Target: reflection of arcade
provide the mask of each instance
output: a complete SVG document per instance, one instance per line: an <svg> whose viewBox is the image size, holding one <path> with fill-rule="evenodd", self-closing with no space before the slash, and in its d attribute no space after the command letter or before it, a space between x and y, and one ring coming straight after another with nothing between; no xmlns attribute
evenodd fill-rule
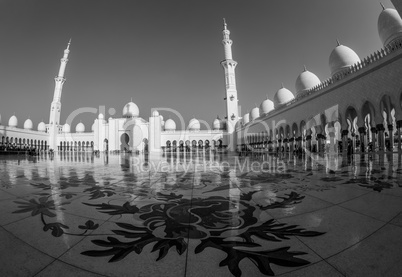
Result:
<svg viewBox="0 0 402 277"><path fill-rule="evenodd" d="M166 141L166 146L162 147L163 151L170 152L190 152L190 151L194 152L201 151L218 150L223 149L223 143L221 139L217 140L219 141L213 140L212 141L212 145L211 145L209 140L198 140L198 142L195 140L189 141L191 140L186 140L185 142L181 139L178 143L176 140L170 141L171 140Z"/></svg>

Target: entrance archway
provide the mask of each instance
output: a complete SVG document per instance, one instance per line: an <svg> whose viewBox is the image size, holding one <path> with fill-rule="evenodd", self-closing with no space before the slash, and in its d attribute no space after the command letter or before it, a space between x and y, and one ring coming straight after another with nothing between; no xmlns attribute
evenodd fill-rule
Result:
<svg viewBox="0 0 402 277"><path fill-rule="evenodd" d="M128 151L130 150L129 141L130 143L130 138L128 134L127 133L123 133L120 138L120 150L123 151Z"/></svg>

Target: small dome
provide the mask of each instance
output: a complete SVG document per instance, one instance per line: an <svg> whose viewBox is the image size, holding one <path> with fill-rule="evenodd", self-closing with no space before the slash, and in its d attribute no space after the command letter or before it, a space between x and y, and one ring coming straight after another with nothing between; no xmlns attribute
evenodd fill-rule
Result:
<svg viewBox="0 0 402 277"><path fill-rule="evenodd" d="M138 117L139 115L139 110L138 106L134 103L133 102L129 102L124 106L122 114L123 114L123 117L128 118Z"/></svg>
<svg viewBox="0 0 402 277"><path fill-rule="evenodd" d="M256 107L252 109L250 114L251 118L251 122L252 121L258 118L259 116L260 118L260 111L258 107Z"/></svg>
<svg viewBox="0 0 402 277"><path fill-rule="evenodd" d="M273 109L274 111L274 104L272 100L271 102L271 100L267 98L267 99L262 102L260 106L260 113L262 114L266 114L272 111Z"/></svg>
<svg viewBox="0 0 402 277"><path fill-rule="evenodd" d="M99 119L104 119L104 115L101 113L99 113L98 118Z"/></svg>
<svg viewBox="0 0 402 277"><path fill-rule="evenodd" d="M85 132L85 125L81 122L77 124L75 130L77 133L81 133Z"/></svg>
<svg viewBox="0 0 402 277"><path fill-rule="evenodd" d="M165 122L165 125L164 126L166 131L172 131L176 130L176 123L173 121L175 120L169 119Z"/></svg>
<svg viewBox="0 0 402 277"><path fill-rule="evenodd" d="M17 127L18 123L18 120L16 116L14 115L10 117L8 124L9 127Z"/></svg>
<svg viewBox="0 0 402 277"><path fill-rule="evenodd" d="M387 8L382 11L379 16L378 21L378 32L381 40L384 46L388 45L389 44L396 39L402 37L402 20L398 12L394 9Z"/></svg>
<svg viewBox="0 0 402 277"><path fill-rule="evenodd" d="M95 130L95 122L94 122L91 127L91 131L94 132Z"/></svg>
<svg viewBox="0 0 402 277"><path fill-rule="evenodd" d="M161 118L161 121L164 121L164 117L161 115L158 116Z"/></svg>
<svg viewBox="0 0 402 277"><path fill-rule="evenodd" d="M350 48L346 46L342 45L338 45L331 53L329 59L329 65L331 72L332 76L342 71L359 62L360 62L360 59L358 55Z"/></svg>
<svg viewBox="0 0 402 277"><path fill-rule="evenodd" d="M213 130L221 130L223 126L221 125L223 125L222 122L218 116L213 122Z"/></svg>
<svg viewBox="0 0 402 277"><path fill-rule="evenodd" d="M296 93L297 94L304 92L320 84L321 82L319 78L313 73L305 69L297 78L295 83Z"/></svg>
<svg viewBox="0 0 402 277"><path fill-rule="evenodd" d="M46 126L44 122L40 122L37 127L37 130L41 132L45 132L46 130Z"/></svg>
<svg viewBox="0 0 402 277"><path fill-rule="evenodd" d="M200 123L197 119L193 118L194 119L191 119L188 126L189 130L197 131L200 130Z"/></svg>
<svg viewBox="0 0 402 277"><path fill-rule="evenodd" d="M282 86L283 87L279 89L274 96L274 104L275 108L288 102L295 98L294 97L293 93L289 90Z"/></svg>
<svg viewBox="0 0 402 277"><path fill-rule="evenodd" d="M250 119L250 117L249 113L247 113L243 116L243 120L244 124L245 124L249 123Z"/></svg>
<svg viewBox="0 0 402 277"><path fill-rule="evenodd" d="M159 112L156 110L155 109L152 113L153 118L154 117L158 117L159 116Z"/></svg>
<svg viewBox="0 0 402 277"><path fill-rule="evenodd" d="M70 133L70 125L67 123L63 125L62 132L65 133Z"/></svg>
<svg viewBox="0 0 402 277"><path fill-rule="evenodd" d="M33 129L33 123L31 119L27 119L24 123L24 129L31 130Z"/></svg>

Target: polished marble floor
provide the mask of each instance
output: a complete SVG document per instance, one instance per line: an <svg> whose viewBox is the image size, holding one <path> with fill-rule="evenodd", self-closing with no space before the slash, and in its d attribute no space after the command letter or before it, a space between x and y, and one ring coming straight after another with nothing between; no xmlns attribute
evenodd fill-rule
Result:
<svg viewBox="0 0 402 277"><path fill-rule="evenodd" d="M355 155L351 157L308 155L304 157L259 155L238 156L209 152L191 152L148 156L125 154L57 153L52 156L44 154L36 157L14 156L0 156L0 276L252 276L402 276L402 166L401 155L395 154Z"/></svg>

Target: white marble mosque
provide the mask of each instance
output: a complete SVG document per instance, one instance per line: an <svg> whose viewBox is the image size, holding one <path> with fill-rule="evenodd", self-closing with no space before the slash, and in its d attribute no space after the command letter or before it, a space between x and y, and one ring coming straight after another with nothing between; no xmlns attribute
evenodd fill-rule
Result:
<svg viewBox="0 0 402 277"><path fill-rule="evenodd" d="M171 119L164 121L163 116L157 110L151 111L152 117L142 118L137 104L131 101L124 106L120 117L106 119L104 114L100 113L91 127L78 123L73 132L68 122L63 124L60 118L62 89L65 82L65 70L68 62L71 40L65 50L55 82L54 96L50 109L49 122L39 122L36 129L31 119L26 119L21 129L16 114L10 117L7 126L0 125L0 142L3 149L12 148L63 151L120 151L159 152L163 150L198 148L224 148L230 151L294 151L300 149L317 152L333 152L346 151L347 147L338 147L349 145L355 151L386 151L401 150L400 142L402 122L402 80L400 76L402 69L402 19L395 9L383 7L378 19L378 28L379 36L384 46L367 57L362 58L350 48L339 42L329 56L329 66L332 74L325 80L321 80L305 66L295 82L295 93L282 85L275 94L273 99L264 99L261 104L242 116L239 115L239 101L236 86L235 70L237 63L232 56L232 41L225 21L223 33L224 59L221 63L224 70L226 95L226 115L224 119L215 119L210 130L203 130L198 119L191 119L186 129L178 131L176 123Z"/></svg>

